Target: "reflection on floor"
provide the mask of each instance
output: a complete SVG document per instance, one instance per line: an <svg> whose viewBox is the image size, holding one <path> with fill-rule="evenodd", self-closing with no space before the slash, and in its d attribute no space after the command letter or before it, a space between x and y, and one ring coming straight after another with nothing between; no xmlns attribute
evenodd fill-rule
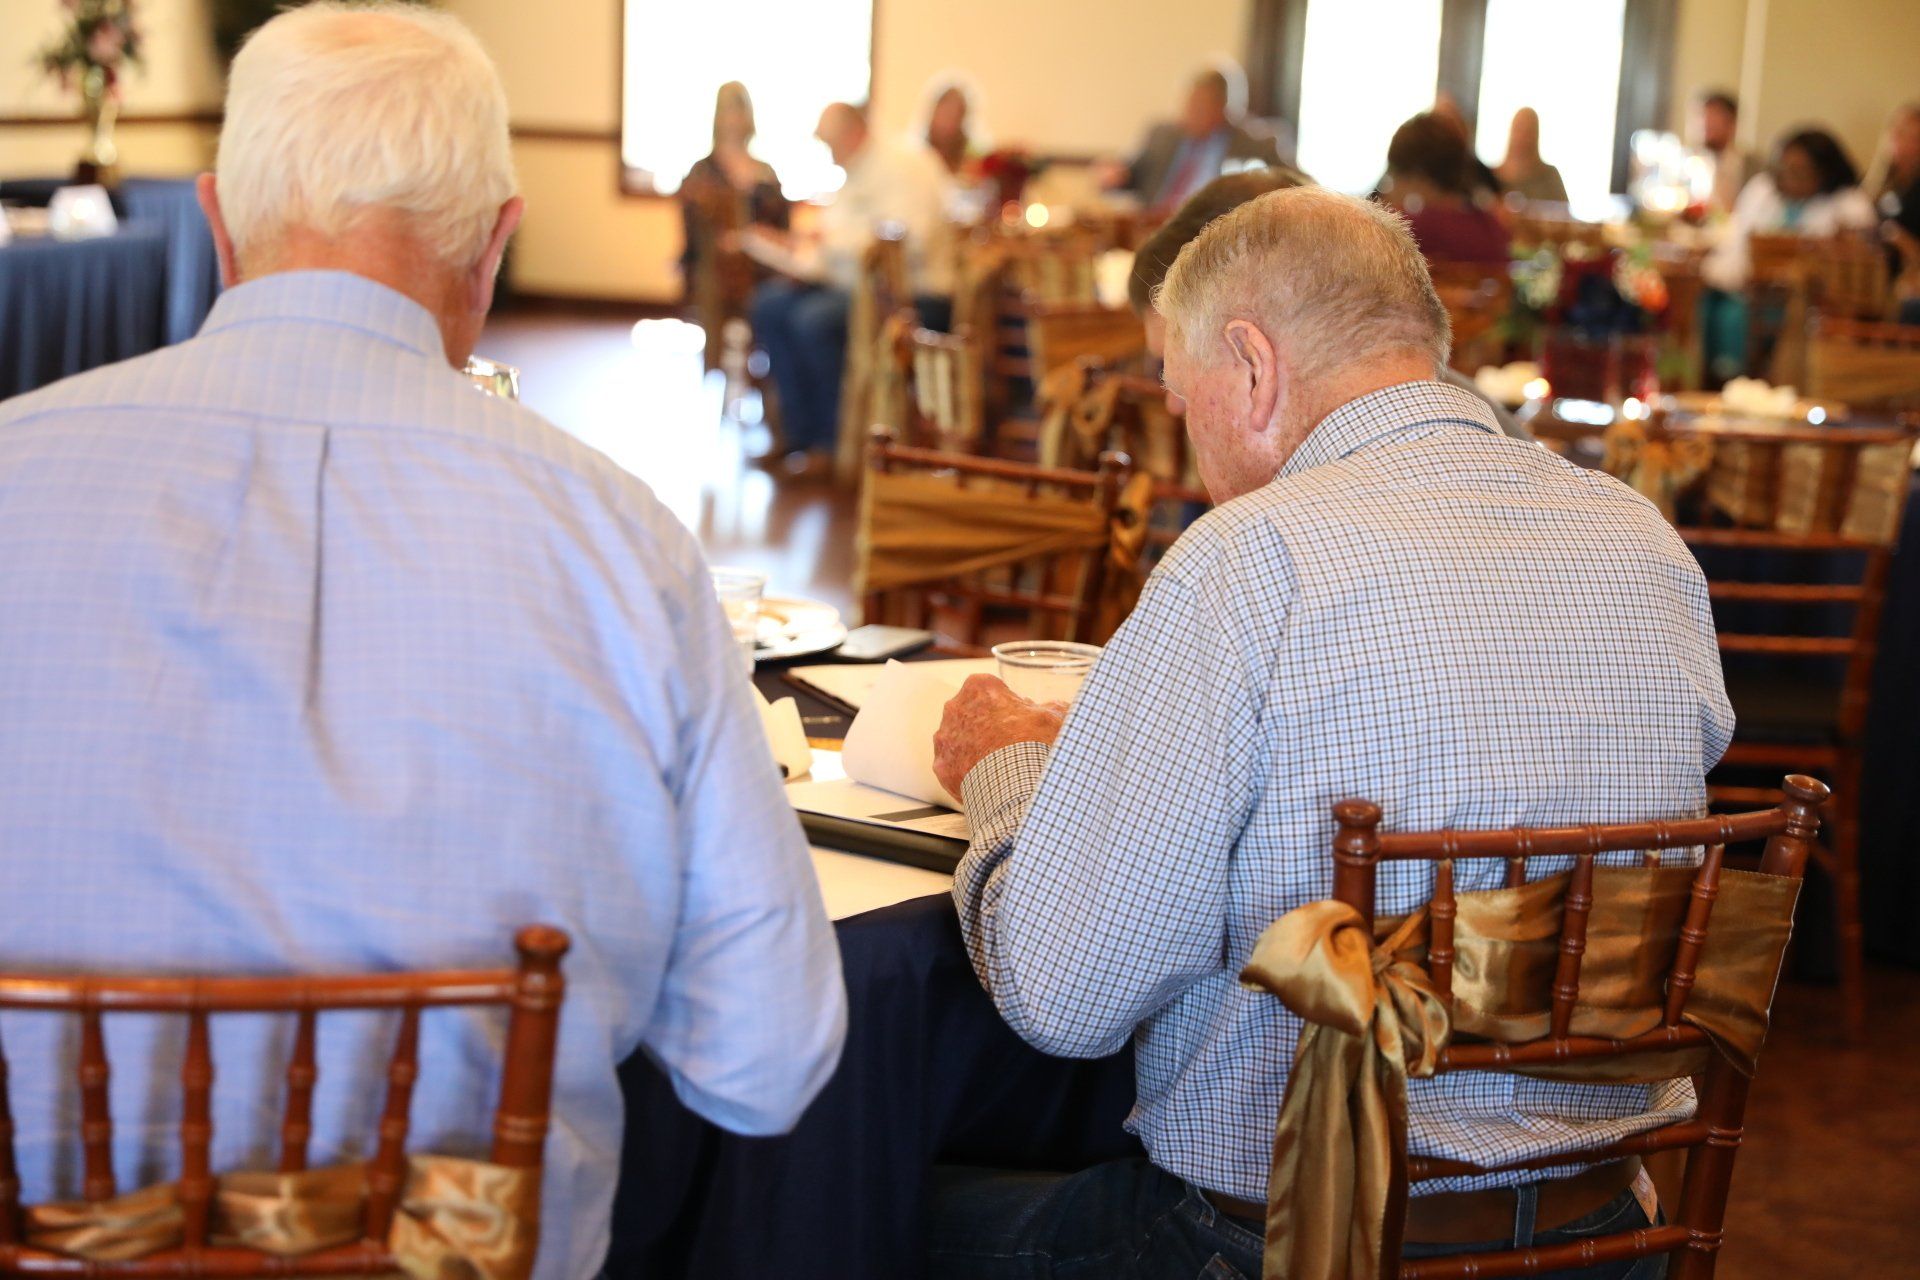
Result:
<svg viewBox="0 0 1920 1280"><path fill-rule="evenodd" d="M745 463L745 453L765 451L765 429L728 421L722 413L723 378L702 376L701 331L680 321L582 318L542 310L498 316L489 324L478 350L520 368L522 402L639 476L680 519L696 532L712 564L747 567L769 574L769 594L805 595L850 611L854 509L852 496L820 480L801 482L775 477Z"/></svg>
<svg viewBox="0 0 1920 1280"><path fill-rule="evenodd" d="M1791 985L1781 991L1773 1032L1753 1089L1719 1274L1722 1280L1844 1276L1886 1280L1920 1273L1920 973L1881 968L1871 975L1875 1029L1862 1047L1839 1044L1837 1003L1830 988ZM743 449L764 449L763 432L722 423L720 386L701 378L698 330L672 322L647 322L636 332L629 321L541 312L500 317L487 330L480 351L521 367L523 399L538 412L605 452L647 482L699 536L712 562L747 565L770 573L772 588L851 606L853 499L828 485L775 480L743 462Z"/></svg>

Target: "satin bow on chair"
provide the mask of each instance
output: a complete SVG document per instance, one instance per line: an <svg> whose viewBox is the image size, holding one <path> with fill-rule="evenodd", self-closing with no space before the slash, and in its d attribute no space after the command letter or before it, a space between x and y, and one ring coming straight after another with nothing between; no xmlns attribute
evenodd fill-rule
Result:
<svg viewBox="0 0 1920 1280"><path fill-rule="evenodd" d="M1385 1223L1405 1213L1404 1199L1392 1189L1405 1186L1407 1078L1431 1076L1451 1033L1448 1010L1421 967L1397 955L1418 935L1425 912L1413 914L1377 949L1359 911L1330 899L1296 908L1263 931L1241 976L1242 983L1274 994L1306 1022L1276 1132L1271 1166L1265 1274L1299 1280L1323 1277L1372 1277L1384 1274Z"/></svg>

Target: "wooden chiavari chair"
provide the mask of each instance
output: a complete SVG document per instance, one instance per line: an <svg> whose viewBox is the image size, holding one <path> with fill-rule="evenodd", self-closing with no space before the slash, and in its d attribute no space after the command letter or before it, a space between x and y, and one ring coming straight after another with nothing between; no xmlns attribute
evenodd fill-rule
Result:
<svg viewBox="0 0 1920 1280"><path fill-rule="evenodd" d="M904 444L970 454L978 450L985 430L984 383L979 346L968 329L946 334L920 327L912 310L902 310L889 319L881 334L873 403L875 423L885 427Z"/></svg>
<svg viewBox="0 0 1920 1280"><path fill-rule="evenodd" d="M1693 1117L1602 1146L1493 1166L1407 1155L1388 1194L1386 1258L1397 1259L1409 1184L1445 1177L1598 1163L1673 1151L1687 1151L1683 1185L1667 1224L1554 1246L1399 1261L1399 1280L1464 1280L1468 1277L1517 1276L1670 1253L1675 1280L1707 1280L1714 1272L1748 1093L1749 1078L1713 1048L1706 1031L1686 1020L1690 996L1716 927L1715 904L1721 893L1726 845L1765 840L1760 866L1767 875L1799 880L1813 847L1828 789L1813 778L1788 776L1781 805L1761 811L1691 820L1536 829L1381 834L1381 808L1361 799L1334 806L1333 898L1355 910L1370 929L1375 924L1377 871L1383 861L1431 863L1435 882L1428 908L1429 932L1420 967L1442 1002L1456 1011L1456 935L1455 863L1465 860L1502 859L1509 888L1525 883L1529 860L1552 857L1573 859L1558 921L1557 959L1552 972L1550 1021L1545 1034L1531 1039L1482 1040L1457 1034L1438 1056L1437 1074L1461 1071L1509 1071L1620 1059L1652 1051L1705 1050L1709 1055L1705 1072L1695 1077L1699 1103ZM1655 945L1672 945L1658 1026L1627 1039L1611 1039L1574 1033L1595 898L1596 855L1639 851L1651 867L1662 850L1704 847L1704 858L1691 872L1691 893L1675 936L1643 943L1653 964L1665 958Z"/></svg>
<svg viewBox="0 0 1920 1280"><path fill-rule="evenodd" d="M868 488L863 494L859 545L864 621L935 630L946 646L965 653L981 653L1000 639L1042 638L1101 643L1099 605L1110 567L1110 537L1131 463L1122 454L1104 454L1095 472L1049 468L897 444L885 427L877 427L870 443ZM1057 528L997 538L992 527L996 515L1024 505L1070 515L1088 536L1060 539ZM908 573L885 572L878 565L900 541L888 536L891 527L913 542L918 568ZM885 478L921 479L911 495L897 496ZM947 533L984 535L966 547L942 545Z"/></svg>
<svg viewBox="0 0 1920 1280"><path fill-rule="evenodd" d="M1853 408L1880 411L1920 409L1920 326L1876 323L1823 317L1815 321L1808 344L1806 392L1813 399L1841 399Z"/></svg>
<svg viewBox="0 0 1920 1280"><path fill-rule="evenodd" d="M1655 424L1668 439L1703 439L1714 451L1691 512L1683 502L1676 529L1704 563L1736 722L1735 736L1709 791L1717 804L1769 803L1775 792L1738 782L1741 771L1795 769L1832 779L1838 793L1831 821L1832 839L1816 851L1816 861L1832 881L1842 999L1847 1028L1858 1035L1866 1014L1859 898L1857 795L1883 603L1911 483L1909 461L1918 430L1914 422L1885 426L1720 426L1669 418Z"/></svg>
<svg viewBox="0 0 1920 1280"><path fill-rule="evenodd" d="M872 402L882 330L888 319L912 303L903 237L897 229L884 229L861 254L850 309L835 462L835 478L849 487L857 481L863 461L867 432L873 420Z"/></svg>
<svg viewBox="0 0 1920 1280"><path fill-rule="evenodd" d="M1448 363L1456 370L1470 375L1483 365L1504 363L1504 342L1501 326L1511 308L1513 286L1510 271L1504 266L1439 262L1429 265L1436 291L1449 315L1452 328L1452 352Z"/></svg>
<svg viewBox="0 0 1920 1280"><path fill-rule="evenodd" d="M501 1007L509 1010L501 1088L494 1118L491 1163L511 1170L542 1170L564 983L559 964L571 941L561 929L530 925L515 936L518 968L338 976L242 977L165 977L13 973L0 975L0 1009L71 1015L80 1022L76 1088L80 1096L85 1201L102 1206L116 1197L105 1024L109 1015L132 1013L180 1016L186 1021L179 1179L173 1190L181 1213L180 1244L130 1258L80 1257L34 1246L28 1241L14 1160L4 1058L0 1058L0 1275L93 1277L388 1275L398 1267L388 1239L405 1188L410 1109L419 1067L419 1025L424 1009ZM319 1014L346 1010L398 1010L401 1023L389 1064L376 1150L365 1170L366 1196L358 1241L290 1255L234 1243L212 1244L217 1183L211 1168L213 1066L210 1019L225 1014L286 1014L295 1021L277 1170L294 1175L308 1170ZM537 1232L537 1214L524 1229Z"/></svg>
<svg viewBox="0 0 1920 1280"><path fill-rule="evenodd" d="M1749 238L1750 272L1748 292L1751 310L1749 368L1767 370L1770 380L1781 385L1802 385L1807 368L1807 332L1815 318L1884 320L1890 303L1892 279L1882 246L1858 236L1811 237L1757 234Z"/></svg>

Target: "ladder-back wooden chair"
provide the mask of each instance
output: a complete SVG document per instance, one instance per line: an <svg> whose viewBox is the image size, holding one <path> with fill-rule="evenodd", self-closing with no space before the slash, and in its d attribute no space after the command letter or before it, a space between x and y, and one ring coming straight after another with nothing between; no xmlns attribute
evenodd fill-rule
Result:
<svg viewBox="0 0 1920 1280"><path fill-rule="evenodd" d="M1396 1010L1409 1075L1507 1071L1567 1081L1694 1078L1698 1100L1694 1116L1594 1148L1488 1166L1405 1154L1405 1114L1390 1124L1380 1274L1411 1280L1520 1276L1668 1253L1675 1280L1705 1280L1714 1272L1749 1087L1799 886L1829 791L1814 778L1788 776L1782 804L1762 811L1685 820L1531 829L1380 833L1381 808L1361 799L1334 805L1333 899L1290 914L1263 936L1242 979L1295 1005L1333 999L1316 985L1297 940L1352 926L1372 940L1376 1004ZM1439 1178L1625 1161L1668 1151L1687 1151L1683 1184L1667 1223L1568 1243L1409 1260L1400 1256L1410 1185ZM1376 880L1383 861L1430 864L1434 885L1427 905L1409 916L1376 923ZM1270 1187L1269 1276L1281 1241L1313 1226L1295 1217L1317 1202L1294 1181ZM1286 1134L1296 1086L1325 1045L1308 1038L1351 1035L1351 1029L1308 1022L1279 1123ZM1506 891L1455 894L1457 862L1503 860ZM1759 876L1724 865L1727 845L1764 841ZM1572 869L1528 882L1528 862L1543 858L1572 859ZM1697 864L1661 865L1661 850L1705 850ZM1298 1085L1322 1107L1342 1101L1321 1088L1326 1078ZM1641 853L1641 867L1596 864L1598 854ZM1438 1004L1442 1024L1422 1027L1406 1011ZM1365 1120L1360 1121L1350 1160L1367 1162ZM1267 949L1297 916L1307 932ZM1389 1040L1375 1013L1366 1041ZM1335 1165L1363 1188L1365 1175Z"/></svg>
<svg viewBox="0 0 1920 1280"><path fill-rule="evenodd" d="M1050 468L900 445L884 427L876 427L870 447L868 477L862 496L858 541L858 584L865 622L933 629L955 651L979 654L1002 639L1058 639L1092 643L1104 642L1101 604L1114 564L1115 527L1129 519L1119 502L1131 468L1125 455L1103 454L1096 472Z"/></svg>
<svg viewBox="0 0 1920 1280"><path fill-rule="evenodd" d="M469 1163L407 1154L411 1104L418 1070L421 1010L444 1007L502 1007L509 1011L500 1091L493 1126L490 1170L481 1180L516 1183L500 1203L469 1205L477 1222L489 1210L505 1211L490 1247L496 1253L508 1236L525 1242L507 1275L530 1275L538 1245L538 1201L564 981L559 964L571 941L559 928L535 925L518 931L516 968L325 976L253 977L165 977L12 973L0 975L0 1009L72 1016L80 1023L75 1086L80 1098L84 1204L54 1205L66 1235L82 1224L103 1232L111 1218L135 1213L117 1205L104 1021L122 1013L173 1015L186 1020L178 1181L121 1199L173 1196L160 1231L134 1256L83 1256L40 1243L53 1229L41 1207L20 1204L4 1056L0 1058L0 1275L112 1277L386 1275L403 1268L395 1254L411 1160ZM210 1167L214 1071L209 1020L227 1014L286 1014L294 1025L276 1172L296 1180L331 1173L308 1168L320 1014L347 1010L400 1012L400 1026L389 1063L375 1154L364 1164L364 1187L348 1184L345 1221L359 1223L344 1239L321 1238L311 1250L292 1251L302 1240L277 1240L263 1248L231 1239L222 1204L231 1184L258 1198L267 1172L216 1176ZM283 1215L294 1219L313 1201L304 1197ZM153 1205L146 1204L142 1231L153 1232Z"/></svg>
<svg viewBox="0 0 1920 1280"><path fill-rule="evenodd" d="M971 330L961 329L949 335L922 328L912 310L903 310L888 320L879 340L873 408L875 423L889 429L895 439L906 444L961 453L977 452L986 427L981 349Z"/></svg>
<svg viewBox="0 0 1920 1280"><path fill-rule="evenodd" d="M1143 358L1147 352L1144 324L1129 308L1106 308L1098 303L1034 304L1027 315L1027 341L1033 378L1037 385L1058 368L1082 359L1092 359L1112 368Z"/></svg>
<svg viewBox="0 0 1920 1280"><path fill-rule="evenodd" d="M903 234L895 227L883 228L861 255L851 300L835 461L835 479L851 487L858 479L864 455L867 432L874 419L873 400L882 330L891 316L912 305Z"/></svg>
<svg viewBox="0 0 1920 1280"><path fill-rule="evenodd" d="M1845 400L1851 408L1873 411L1920 410L1920 325L1899 325L1822 317L1817 318L1810 334L1805 389L1811 398Z"/></svg>
<svg viewBox="0 0 1920 1280"><path fill-rule="evenodd" d="M1676 526L1705 569L1736 723L1735 737L1709 789L1717 804L1769 803L1776 792L1740 782L1741 772L1794 769L1831 779L1837 791L1829 842L1816 851L1817 863L1833 882L1838 963L1846 1025L1857 1034L1865 1024L1864 968L1859 903L1857 795L1883 605L1912 480L1909 464L1916 425L1785 427L1698 424L1666 417L1657 426L1669 440L1698 439L1712 448L1711 462L1692 502L1682 502Z"/></svg>
<svg viewBox="0 0 1920 1280"><path fill-rule="evenodd" d="M1470 375L1484 365L1505 363L1502 324L1511 309L1512 287L1511 272L1504 266L1489 267L1481 264L1437 262L1429 265L1435 289L1447 311L1452 327L1452 347L1449 363L1455 370Z"/></svg>
<svg viewBox="0 0 1920 1280"><path fill-rule="evenodd" d="M1860 236L1806 237L1787 234L1756 234L1749 238L1750 273L1748 291L1751 312L1748 367L1780 385L1803 385L1808 369L1808 329L1817 317L1876 321L1885 319L1891 298L1891 273L1883 247Z"/></svg>
<svg viewBox="0 0 1920 1280"><path fill-rule="evenodd" d="M1089 358L1053 371L1042 384L1038 396L1042 419L1039 448L1040 465L1081 468L1093 465L1102 452L1120 452L1133 459L1137 470L1151 477L1150 510L1141 545L1143 572L1148 571L1196 517L1213 505L1197 476L1183 421L1167 409L1165 388L1156 380L1132 372L1111 369Z"/></svg>

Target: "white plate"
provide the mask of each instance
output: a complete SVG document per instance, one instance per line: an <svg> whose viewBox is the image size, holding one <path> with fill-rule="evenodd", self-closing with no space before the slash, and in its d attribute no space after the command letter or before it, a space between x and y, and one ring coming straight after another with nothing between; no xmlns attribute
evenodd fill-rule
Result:
<svg viewBox="0 0 1920 1280"><path fill-rule="evenodd" d="M835 607L818 601L776 596L763 598L756 642L755 660L780 660L826 652L836 648L847 638L848 632Z"/></svg>

